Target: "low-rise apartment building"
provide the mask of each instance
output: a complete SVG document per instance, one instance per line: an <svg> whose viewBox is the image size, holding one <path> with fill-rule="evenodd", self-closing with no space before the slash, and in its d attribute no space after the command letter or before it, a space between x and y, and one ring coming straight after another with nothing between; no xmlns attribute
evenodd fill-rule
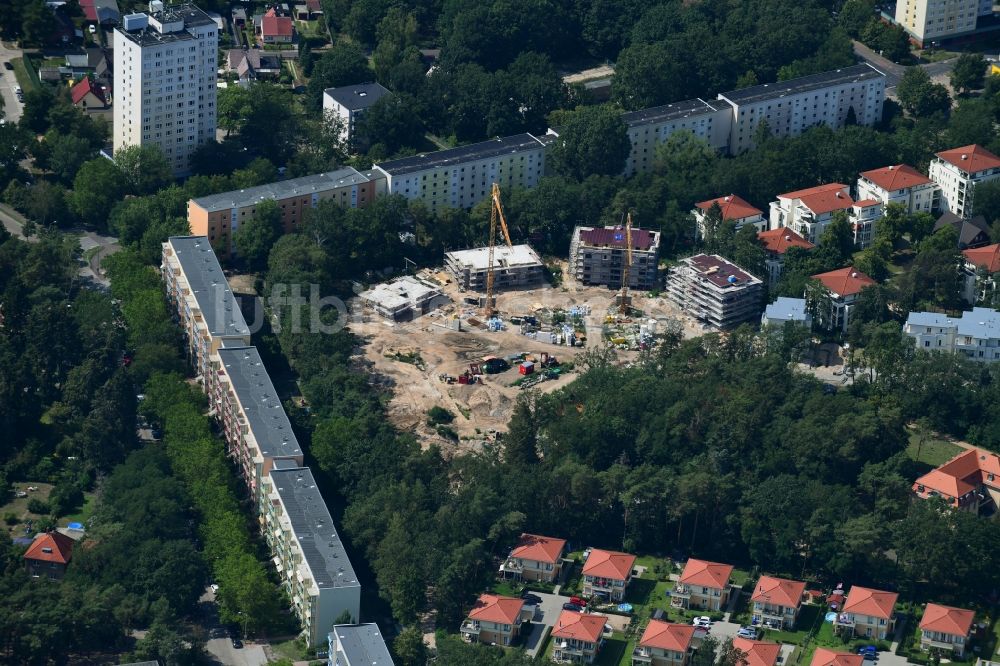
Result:
<svg viewBox="0 0 1000 666"><path fill-rule="evenodd" d="M517 544L510 552L507 558L500 568L500 574L505 578L534 582L553 582L558 579L562 568L563 555L566 548L566 540L525 533L520 536Z"/></svg>
<svg viewBox="0 0 1000 666"><path fill-rule="evenodd" d="M977 514L1000 505L1000 458L995 453L973 447L964 451L916 480L912 488L915 495L921 499L940 498L953 508L970 511Z"/></svg>
<svg viewBox="0 0 1000 666"><path fill-rule="evenodd" d="M863 289L876 284L874 279L851 267L841 269L811 276L813 280L817 280L825 287L826 295L826 302L817 304L819 325L828 330L839 330L846 332L850 322L850 317L859 295Z"/></svg>
<svg viewBox="0 0 1000 666"><path fill-rule="evenodd" d="M704 140L717 151L725 152L728 148L732 110L728 104L710 103L700 99L692 99L626 113L622 117L627 125L631 148L623 174L627 176L650 171L654 167L656 147L677 131L687 131Z"/></svg>
<svg viewBox="0 0 1000 666"><path fill-rule="evenodd" d="M840 183L833 183L781 194L770 205L769 226L771 230L782 228L790 228L814 245L819 243L826 228L833 221L834 213L842 210L850 216L855 203L848 193L848 186Z"/></svg>
<svg viewBox="0 0 1000 666"><path fill-rule="evenodd" d="M268 475L263 480L259 503L259 517L262 532L272 552L274 562L309 646L316 646L328 640L328 634L337 619L346 613L355 621L359 620L361 587L329 512L309 468L296 467L294 461L278 460Z"/></svg>
<svg viewBox="0 0 1000 666"><path fill-rule="evenodd" d="M658 620L651 620L644 631L632 654L632 666L687 666L692 648L692 642L696 628L692 625L671 623Z"/></svg>
<svg viewBox="0 0 1000 666"><path fill-rule="evenodd" d="M849 213L849 220L852 228L854 244L859 248L864 249L871 245L874 238L877 222L883 217L884 211L883 205L877 199L864 199L854 203Z"/></svg>
<svg viewBox="0 0 1000 666"><path fill-rule="evenodd" d="M863 666L864 656L856 653L837 651L823 647L819 647L815 650L809 666Z"/></svg>
<svg viewBox="0 0 1000 666"><path fill-rule="evenodd" d="M607 598L614 602L619 602L623 600L626 589L632 577L632 568L637 556L621 552L592 549L585 561L582 569L583 581L583 596L588 598L594 596Z"/></svg>
<svg viewBox="0 0 1000 666"><path fill-rule="evenodd" d="M853 586L847 596L842 609L838 612L834 622L835 631L851 636L855 636L877 640L885 640L893 634L895 627L894 607L899 594L857 586Z"/></svg>
<svg viewBox="0 0 1000 666"><path fill-rule="evenodd" d="M524 600L514 597L509 597L483 593L478 599L459 629L463 639L469 642L479 642L489 645L508 646L513 644L519 636L523 621L531 619L531 611L526 608Z"/></svg>
<svg viewBox="0 0 1000 666"><path fill-rule="evenodd" d="M176 311L187 342L188 359L195 367L199 377L206 387L211 385L211 359L223 345L250 346L250 331L208 238L204 236L169 237L162 245L161 273L171 305Z"/></svg>
<svg viewBox="0 0 1000 666"><path fill-rule="evenodd" d="M532 286L541 283L544 279L544 264L536 252L528 245L516 245L512 247L500 244L494 248L493 264L494 290L498 291ZM482 247L445 253L445 267L455 278L461 290L485 292L489 265L489 248Z"/></svg>
<svg viewBox="0 0 1000 666"><path fill-rule="evenodd" d="M963 290L963 298L970 304L989 301L996 288L996 281L994 275L1000 271L1000 244L993 244L985 246L963 250L964 263L962 268L964 281Z"/></svg>
<svg viewBox="0 0 1000 666"><path fill-rule="evenodd" d="M700 254L682 260L669 272L666 282L666 295L684 311L707 325L723 329L732 328L744 322L758 319L761 312L761 300L763 293L763 281L717 255Z"/></svg>
<svg viewBox="0 0 1000 666"><path fill-rule="evenodd" d="M963 609L932 603L927 603L919 627L921 634L920 646L922 650L927 651L933 649L946 652L950 652L957 658L962 658L969 644L975 613L971 610Z"/></svg>
<svg viewBox="0 0 1000 666"><path fill-rule="evenodd" d="M740 661L741 666L776 666L779 657L781 652L781 645L777 643L753 640L739 637L733 639L733 648L743 653L743 657Z"/></svg>
<svg viewBox="0 0 1000 666"><path fill-rule="evenodd" d="M899 164L862 172L856 184L857 195L860 200L871 199L879 201L885 206L895 204L902 205L908 214L920 212L931 212L938 209L940 188L935 182L909 165Z"/></svg>
<svg viewBox="0 0 1000 666"><path fill-rule="evenodd" d="M620 290L623 280L623 270L627 260L627 246L626 230L622 227L575 227L570 246L570 269L576 280L582 284L604 286ZM659 284L658 259L660 232L633 228L630 233L632 261L629 265L629 287L634 289L649 290L656 288Z"/></svg>
<svg viewBox="0 0 1000 666"><path fill-rule="evenodd" d="M580 613L563 609L551 631L553 642L552 660L558 663L572 663L591 664L595 662L604 642L603 638L608 618L604 615Z"/></svg>
<svg viewBox="0 0 1000 666"><path fill-rule="evenodd" d="M953 318L941 313L925 312L911 312L904 326L904 333L912 337L917 348L927 351L940 351L962 355L966 359L982 362L994 362L1000 360L1000 313L992 309L976 307L970 312L963 312L961 316Z"/></svg>
<svg viewBox="0 0 1000 666"><path fill-rule="evenodd" d="M280 209L282 226L286 234L299 229L307 212L317 206L320 201L331 199L346 208L366 207L384 190L384 182L380 175L360 173L349 166L338 170L310 175L248 188L199 197L188 201L188 223L193 235L207 236L219 256L227 257L234 252L232 237L241 224L254 217L257 205L264 201L274 201Z"/></svg>
<svg viewBox="0 0 1000 666"><path fill-rule="evenodd" d="M761 320L762 327L781 329L789 322L803 326L806 330L811 330L812 320L807 308L806 300L786 297L778 297L775 301L767 305Z"/></svg>
<svg viewBox="0 0 1000 666"><path fill-rule="evenodd" d="M1000 178L1000 158L979 145L972 144L937 153L929 167L929 177L941 187L939 209L949 211L961 217L970 217L974 210L974 189L979 183L993 181Z"/></svg>
<svg viewBox="0 0 1000 666"><path fill-rule="evenodd" d="M696 223L696 238L700 239L705 237L706 216L713 206L718 205L722 222L733 221L737 230L749 224L754 226L759 233L767 228L767 222L763 217L763 212L735 194L731 194L697 203L691 213Z"/></svg>
<svg viewBox="0 0 1000 666"><path fill-rule="evenodd" d="M734 566L691 558L687 562L671 595L671 605L678 608L717 611L722 611L728 603L730 595L730 586L729 581Z"/></svg>
<svg viewBox="0 0 1000 666"><path fill-rule="evenodd" d="M768 274L768 285L773 288L779 281L783 269L785 253L793 247L810 250L816 247L792 229L787 227L780 227L758 233L758 239L764 247L766 253L765 264Z"/></svg>
<svg viewBox="0 0 1000 666"><path fill-rule="evenodd" d="M393 666L393 662L383 635L376 623L336 625L328 635L328 657L327 666Z"/></svg>
<svg viewBox="0 0 1000 666"><path fill-rule="evenodd" d="M376 82L358 84L325 89L322 103L324 115L330 115L338 119L342 126L340 132L341 139L350 145L355 141L357 124L367 110L376 104L379 100L392 94L389 90Z"/></svg>
<svg viewBox="0 0 1000 666"><path fill-rule="evenodd" d="M772 628L794 630L806 585L804 582L768 576L761 576L751 596L753 624L767 626Z"/></svg>

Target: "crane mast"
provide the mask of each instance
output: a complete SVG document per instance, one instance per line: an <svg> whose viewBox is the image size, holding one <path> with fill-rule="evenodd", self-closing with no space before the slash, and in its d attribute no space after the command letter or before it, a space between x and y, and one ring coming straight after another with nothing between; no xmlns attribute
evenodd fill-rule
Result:
<svg viewBox="0 0 1000 666"><path fill-rule="evenodd" d="M631 213L626 214L625 235L625 241L626 245L625 260L622 271L622 282L619 309L620 314L627 314L629 309L628 302L630 268L632 261L632 235L631 237L632 222Z"/></svg>
<svg viewBox="0 0 1000 666"><path fill-rule="evenodd" d="M490 232L488 250L488 260L486 280L486 298L485 313L488 318L495 313L493 297L494 281L494 254L496 243L496 235L498 220L507 246L512 248L512 244L504 214L500 197L500 187L495 181L492 186L491 199Z"/></svg>

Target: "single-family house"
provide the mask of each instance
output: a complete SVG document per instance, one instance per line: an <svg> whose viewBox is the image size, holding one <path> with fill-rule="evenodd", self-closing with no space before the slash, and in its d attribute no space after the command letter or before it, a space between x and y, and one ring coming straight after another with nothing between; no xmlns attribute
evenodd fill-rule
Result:
<svg viewBox="0 0 1000 666"><path fill-rule="evenodd" d="M677 584L671 594L671 605L675 607L716 611L722 611L728 603L730 592L729 580L733 569L732 565L718 563L691 558L687 562Z"/></svg>
<svg viewBox="0 0 1000 666"><path fill-rule="evenodd" d="M965 450L945 463L920 477L913 483L913 490L916 496L922 499L936 497L942 499L954 508L967 510L977 513L992 505L1000 505L1000 458L997 454L982 449L974 448Z"/></svg>
<svg viewBox="0 0 1000 666"><path fill-rule="evenodd" d="M826 290L828 304L817 303L818 324L829 330L840 330L846 332L850 322L850 315L861 292L865 288L876 284L875 280L852 267L847 267L840 269L811 276L813 280L818 280Z"/></svg>
<svg viewBox="0 0 1000 666"><path fill-rule="evenodd" d="M877 640L884 640L893 634L895 620L894 607L899 594L854 585L849 592L843 606L834 621L834 629L849 636L857 636Z"/></svg>
<svg viewBox="0 0 1000 666"><path fill-rule="evenodd" d="M743 653L741 661L742 666L776 666L781 650L781 645L777 643L753 640L738 637L733 640L733 647Z"/></svg>
<svg viewBox="0 0 1000 666"><path fill-rule="evenodd" d="M769 287L775 287L782 273L785 253L791 248L796 247L805 250L812 250L816 245L808 241L790 227L782 227L765 231L759 232L757 238L764 247L766 254L765 263L768 273Z"/></svg>
<svg viewBox="0 0 1000 666"><path fill-rule="evenodd" d="M608 618L604 615L581 613L563 609L551 631L553 642L552 660L558 663L578 663L589 664L594 663L602 647L605 628Z"/></svg>
<svg viewBox="0 0 1000 666"><path fill-rule="evenodd" d="M59 532L50 532L37 535L23 556L25 561L28 574L34 578L47 578L53 580L61 580L72 557L72 553L75 542L72 538Z"/></svg>
<svg viewBox="0 0 1000 666"><path fill-rule="evenodd" d="M292 17L284 15L279 15L272 6L263 16L261 20L258 35L260 42L264 44L289 43L293 42L294 32L294 27Z"/></svg>
<svg viewBox="0 0 1000 666"><path fill-rule="evenodd" d="M803 582L768 576L762 576L757 583L751 596L752 608L752 624L768 626L777 629L794 629L806 584Z"/></svg>
<svg viewBox="0 0 1000 666"><path fill-rule="evenodd" d="M691 652L695 629L693 625L671 623L660 620L651 620L647 626L632 654L632 666L686 666Z"/></svg>
<svg viewBox="0 0 1000 666"><path fill-rule="evenodd" d="M236 72L241 80L254 80L260 78L276 78L280 75L282 68L282 60L279 54L258 49L229 49L226 54L226 70L232 72Z"/></svg>
<svg viewBox="0 0 1000 666"><path fill-rule="evenodd" d="M510 552L506 560L500 567L501 576L527 581L553 582L559 578L563 556L566 546L566 540L525 533L520 536L518 543Z"/></svg>
<svg viewBox="0 0 1000 666"><path fill-rule="evenodd" d="M814 653L809 666L862 666L864 659L863 655L849 652L838 651L823 647L818 647Z"/></svg>
<svg viewBox="0 0 1000 666"><path fill-rule="evenodd" d="M767 223L763 216L763 212L735 194L732 194L697 203L691 212L696 222L696 238L705 238L705 223L707 215L714 205L718 205L722 222L733 221L737 230L748 224L753 225L758 232L765 230Z"/></svg>
<svg viewBox="0 0 1000 666"><path fill-rule="evenodd" d="M968 219L962 218L950 212L944 212L937 220L933 228L933 234L945 227L950 226L956 229L958 240L958 246L960 250L979 247L988 244L990 239L989 232L989 226L985 219L982 215L977 215Z"/></svg>
<svg viewBox="0 0 1000 666"><path fill-rule="evenodd" d="M584 597L599 596L606 597L615 602L621 601L632 576L632 568L637 556L620 552L592 549L582 568L583 582L583 593Z"/></svg>
<svg viewBox="0 0 1000 666"><path fill-rule="evenodd" d="M460 628L461 635L465 641L508 646L515 642L519 635L522 623L531 618L531 611L526 609L523 599L483 593L478 599Z"/></svg>
<svg viewBox="0 0 1000 666"><path fill-rule="evenodd" d="M927 603L919 627L921 632L920 649L927 651L933 649L950 652L956 657L962 658L969 643L975 615L974 611L932 603Z"/></svg>
<svg viewBox="0 0 1000 666"><path fill-rule="evenodd" d="M103 109L107 107L107 102L101 87L96 84L88 77L84 77L73 86L70 92L73 105L84 110L93 109Z"/></svg>

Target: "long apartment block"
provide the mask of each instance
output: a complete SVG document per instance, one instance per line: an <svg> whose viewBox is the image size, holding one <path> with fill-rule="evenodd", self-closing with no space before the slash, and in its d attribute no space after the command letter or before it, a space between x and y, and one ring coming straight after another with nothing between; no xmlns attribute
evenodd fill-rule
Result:
<svg viewBox="0 0 1000 666"><path fill-rule="evenodd" d="M728 148L732 110L729 104L717 102L713 104L698 98L650 108L624 114L623 119L628 127L628 133L631 144L631 151L627 159L624 176L651 171L654 166L656 147L678 131L685 130L704 140L717 151L725 153Z"/></svg>
<svg viewBox="0 0 1000 666"><path fill-rule="evenodd" d="M666 283L666 295L685 312L706 324L722 329L732 328L742 323L759 319L761 312L761 300L763 293L763 284L761 280L717 255L700 254L682 260L678 266L671 270Z"/></svg>

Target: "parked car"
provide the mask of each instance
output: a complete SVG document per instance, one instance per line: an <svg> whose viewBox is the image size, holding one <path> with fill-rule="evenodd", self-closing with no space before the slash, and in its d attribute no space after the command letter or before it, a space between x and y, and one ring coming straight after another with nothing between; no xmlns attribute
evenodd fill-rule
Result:
<svg viewBox="0 0 1000 666"><path fill-rule="evenodd" d="M748 627L742 627L738 630L737 635L738 637L756 640L758 637L757 628L746 626Z"/></svg>
<svg viewBox="0 0 1000 666"><path fill-rule="evenodd" d="M232 647L235 649L239 649L243 648L243 644L240 638L236 637L232 637Z"/></svg>
<svg viewBox="0 0 1000 666"><path fill-rule="evenodd" d="M11 62L7 61L5 62L4 63L4 68L8 70L13 70L14 68Z"/></svg>
<svg viewBox="0 0 1000 666"><path fill-rule="evenodd" d="M93 35L97 33L96 27L92 24L88 26L88 30L91 35Z"/></svg>
<svg viewBox="0 0 1000 666"><path fill-rule="evenodd" d="M695 627L710 628L712 623L710 617L706 616L700 616L693 619L692 623Z"/></svg>
<svg viewBox="0 0 1000 666"><path fill-rule="evenodd" d="M873 659L877 657L878 651L876 645L866 645L868 646L863 646L858 649L858 654L868 657Z"/></svg>
<svg viewBox="0 0 1000 666"><path fill-rule="evenodd" d="M522 600L530 604L539 604L542 602L542 598L535 594L528 591L524 591L521 595Z"/></svg>
<svg viewBox="0 0 1000 666"><path fill-rule="evenodd" d="M570 603L578 605L582 607L586 607L587 603L585 600L578 596L571 596L569 600Z"/></svg>
<svg viewBox="0 0 1000 666"><path fill-rule="evenodd" d="M14 89L13 88L15 94L22 94L22 90L20 86L15 86Z"/></svg>
<svg viewBox="0 0 1000 666"><path fill-rule="evenodd" d="M562 609L577 612L581 612L583 609L583 607L576 604L570 603L564 603Z"/></svg>

